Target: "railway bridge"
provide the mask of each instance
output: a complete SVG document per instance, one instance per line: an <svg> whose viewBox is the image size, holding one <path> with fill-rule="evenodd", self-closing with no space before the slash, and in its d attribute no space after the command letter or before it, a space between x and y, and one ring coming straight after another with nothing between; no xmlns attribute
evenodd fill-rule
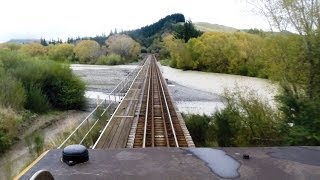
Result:
<svg viewBox="0 0 320 180"><path fill-rule="evenodd" d="M194 148L194 144L181 115L175 105L168 89L167 84L161 73L159 66L154 55L148 55L138 67L134 70L109 93L107 98L101 101L61 144L58 148L45 152L20 173L15 179L33 179L42 175L47 179L53 178L58 179L135 179L139 180L144 179L320 179L320 147L262 147L240 148ZM80 160L82 163L75 165L69 158ZM79 145L74 146L69 144L82 144L89 148L88 151L85 147L78 149ZM66 163L61 160L69 159Z"/></svg>
<svg viewBox="0 0 320 180"><path fill-rule="evenodd" d="M134 148L157 147L194 147L194 144L180 113L178 111L168 90L167 84L162 75L154 55L149 55L144 63L126 94L122 99L120 104L112 116L94 145L92 149L121 148Z"/></svg>

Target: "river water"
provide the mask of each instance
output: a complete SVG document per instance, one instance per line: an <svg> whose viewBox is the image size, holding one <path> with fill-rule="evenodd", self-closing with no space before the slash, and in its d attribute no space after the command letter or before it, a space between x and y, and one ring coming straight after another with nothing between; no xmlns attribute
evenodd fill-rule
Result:
<svg viewBox="0 0 320 180"><path fill-rule="evenodd" d="M268 80L259 78L225 74L213 73L194 71L185 71L165 66L160 66L164 76L168 81L169 89L175 101L180 112L184 113L199 114L205 114L209 115L224 107L222 95L227 91L243 90L253 92L263 99L267 101L272 105L275 105L274 97L277 93L277 85ZM114 86L131 70L137 66L135 65L103 66L86 65L72 65L72 70L88 83L88 88L85 97L93 99L103 99L108 97L107 95L110 91L110 87ZM101 86L102 82L108 84L108 86ZM91 81L92 78L96 80Z"/></svg>
<svg viewBox="0 0 320 180"><path fill-rule="evenodd" d="M193 71L185 71L165 66L162 66L161 69L165 78L173 85L169 86L170 91L172 94L180 111L184 113L203 114L209 115L224 107L222 95L223 96L226 91L232 92L237 90L249 92L253 92L264 100L270 103L270 105L275 105L275 101L274 98L278 91L278 86L270 81L265 79L234 75L224 74Z"/></svg>

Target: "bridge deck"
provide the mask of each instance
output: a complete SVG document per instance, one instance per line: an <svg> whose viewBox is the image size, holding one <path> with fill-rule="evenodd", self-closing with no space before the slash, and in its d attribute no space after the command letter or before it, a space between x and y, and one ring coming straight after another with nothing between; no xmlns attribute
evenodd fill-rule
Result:
<svg viewBox="0 0 320 180"><path fill-rule="evenodd" d="M118 107L115 112L110 119L107 125L103 131L97 142L94 146L94 148L104 149L109 148L125 148L126 144L135 114L136 108L139 102L140 96L144 81L145 77L144 76L146 72L147 64L145 64L141 69L133 83L125 96Z"/></svg>
<svg viewBox="0 0 320 180"><path fill-rule="evenodd" d="M162 76L154 56L150 55L141 69L134 81L132 85L108 123L105 127L93 148L94 149L123 148L142 147L142 140L148 139L149 146L152 140L157 143L151 145L160 146L175 147L195 147L191 137L181 116L177 109L169 92L165 81ZM160 140L167 138L167 144L166 144ZM160 135L159 135L161 131L165 132ZM163 122L160 125L159 122ZM149 129L144 131L143 129Z"/></svg>

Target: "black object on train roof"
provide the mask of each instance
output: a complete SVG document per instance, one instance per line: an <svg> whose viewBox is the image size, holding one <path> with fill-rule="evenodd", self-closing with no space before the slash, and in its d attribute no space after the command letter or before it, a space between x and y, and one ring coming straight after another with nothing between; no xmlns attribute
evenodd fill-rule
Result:
<svg viewBox="0 0 320 180"><path fill-rule="evenodd" d="M62 152L62 161L69 165L69 166L73 166L73 165L81 163L86 162L89 160L89 153L86 147L82 145L70 145L66 147L65 147Z"/></svg>

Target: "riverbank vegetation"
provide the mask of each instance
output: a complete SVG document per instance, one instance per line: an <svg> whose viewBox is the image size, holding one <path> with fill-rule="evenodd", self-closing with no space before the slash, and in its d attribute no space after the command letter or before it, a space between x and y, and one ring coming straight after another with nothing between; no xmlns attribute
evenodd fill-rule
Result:
<svg viewBox="0 0 320 180"><path fill-rule="evenodd" d="M68 65L59 63L49 59L45 56L43 56L42 51L33 50L39 46L32 46L31 50L25 51L4 49L0 50L0 122L0 151L2 152L15 142L18 138L18 132L22 130L23 128L24 121L27 121L32 114L40 114L45 113L51 110L58 110L81 109L85 106L85 99L84 95L85 89L85 84L76 76L72 72ZM40 53L38 57L34 55Z"/></svg>
<svg viewBox="0 0 320 180"><path fill-rule="evenodd" d="M198 146L212 146L231 147L229 146L242 147L270 146L291 145L285 139L286 130L283 127L284 121L281 117L281 113L276 108L271 106L270 103L263 99L253 92L248 92L244 90L239 90L231 92L225 92L224 99L225 108L211 115L194 115L190 114L184 115L185 117L187 127L197 147Z"/></svg>
<svg viewBox="0 0 320 180"><path fill-rule="evenodd" d="M100 45L99 43L94 40L90 40L86 39L76 41L72 41L72 43L63 43L60 41L54 44L40 43L23 44L7 43L0 44L0 49L14 50L18 52L35 58L44 59L48 59L53 60L57 62L68 63L95 64L113 65L130 63L134 61L138 60L140 54L141 48L139 43L138 43L129 36L124 34L113 34L107 37L104 45ZM42 42L45 40L41 40Z"/></svg>
<svg viewBox="0 0 320 180"><path fill-rule="evenodd" d="M226 96L226 108L210 116L187 116L187 124L191 131L191 135L197 133L191 129L204 128L201 139L196 136L195 140L199 145L240 146L307 145L320 145L320 40L320 18L319 13L320 5L318 1L297 1L277 0L275 1L253 1L257 9L268 18L272 25L281 32L275 33L267 33L259 31L251 31L252 34L242 32L228 33L205 33L198 38L191 39L186 43L179 39L168 37L163 41L170 55L165 62L172 66L186 70L196 70L261 77L277 81L282 88L281 93L276 97L278 105L275 110L257 97L251 96L243 97L242 94ZM204 127L199 128L199 124L194 125L194 121L200 121ZM296 33L287 33L286 28L292 28Z"/></svg>

